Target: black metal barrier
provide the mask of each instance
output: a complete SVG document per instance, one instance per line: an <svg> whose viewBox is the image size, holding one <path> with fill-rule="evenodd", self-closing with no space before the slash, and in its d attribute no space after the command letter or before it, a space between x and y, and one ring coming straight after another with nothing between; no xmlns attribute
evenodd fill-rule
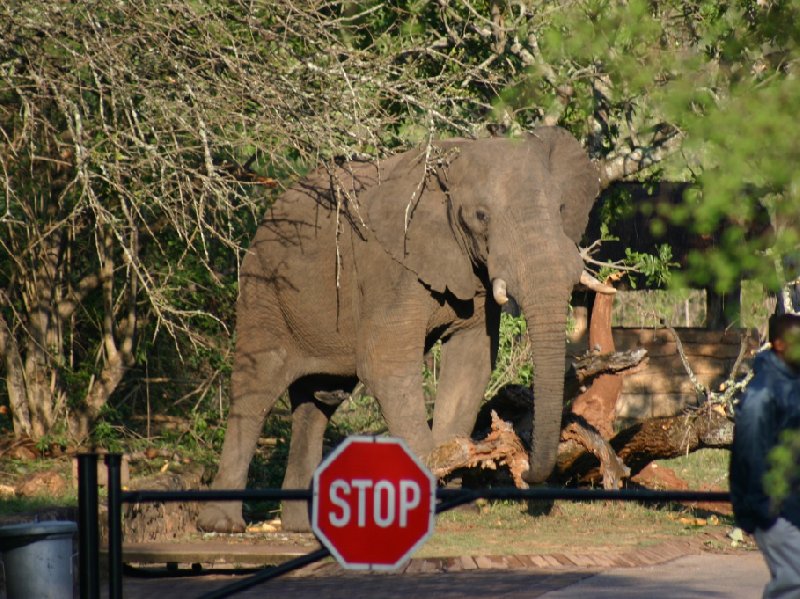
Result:
<svg viewBox="0 0 800 599"><path fill-rule="evenodd" d="M122 503L209 501L269 500L312 500L312 491L308 489L281 490L273 489L187 491L123 491L120 482L121 454L105 454L105 462L108 472L108 551L109 599L122 599ZM728 502L730 498L728 492L628 490L577 489L540 487L528 489L504 488L470 489L438 489L436 513L440 513L479 499L510 500L612 500L651 503L686 502ZM97 463L98 454L79 454L78 458L79 490L79 547L80 591L81 599L100 599ZM279 565L268 567L249 577L203 595L198 599L214 599L226 597L329 556L329 549L323 548Z"/></svg>

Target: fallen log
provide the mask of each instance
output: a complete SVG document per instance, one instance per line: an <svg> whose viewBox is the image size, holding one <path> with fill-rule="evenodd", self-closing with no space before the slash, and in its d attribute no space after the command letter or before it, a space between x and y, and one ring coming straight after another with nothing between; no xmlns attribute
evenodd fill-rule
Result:
<svg viewBox="0 0 800 599"><path fill-rule="evenodd" d="M611 441L612 446L620 457L630 466L634 475L654 459L668 459L680 456L702 448L730 448L733 437L733 424L720 406L707 404L703 408L668 418L651 419L620 432Z"/></svg>
<svg viewBox="0 0 800 599"><path fill-rule="evenodd" d="M654 460L671 459L704 448L729 448L732 441L733 424L718 406L708 405L700 409L669 417L650 419L620 431L608 442L609 446L629 471L627 476L634 476ZM598 462L595 456L586 450L585 446L562 434L562 442L559 446L558 459L551 481L561 483L599 484L607 475L604 464Z"/></svg>
<svg viewBox="0 0 800 599"><path fill-rule="evenodd" d="M735 364L720 393L715 393L698 382L687 359L676 331L670 327L683 366L701 401L701 408L671 417L652 419L615 433L614 428L615 408L621 392L624 377L647 368L647 352L643 349L616 353L611 327L613 296L597 294L589 325L589 352L575 361L565 376L564 397L566 405L556 467L549 481L556 483L602 484L605 489L619 488L625 479L636 474L653 460L673 458L703 447L729 447L732 440L731 406L733 395L747 385L749 376L737 381L737 374L750 341L743 337ZM480 410L471 439L457 440L458 448L449 447L437 473L441 476L476 463L487 469L494 458L498 464L513 463L518 470L523 459L527 460L527 442L531 437L533 399L530 388L510 385L505 387ZM499 420L505 421L510 429L502 433L502 445L499 441ZM518 471L511 475L515 485L523 484L522 474ZM521 447L519 456L507 452L508 447Z"/></svg>

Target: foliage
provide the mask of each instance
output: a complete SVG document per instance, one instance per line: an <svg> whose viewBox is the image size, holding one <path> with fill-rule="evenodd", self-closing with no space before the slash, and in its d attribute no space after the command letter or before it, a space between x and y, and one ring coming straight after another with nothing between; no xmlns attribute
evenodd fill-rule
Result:
<svg viewBox="0 0 800 599"><path fill-rule="evenodd" d="M532 357L527 332L527 323L524 317L504 313L501 314L499 343L495 367L485 392L485 398L492 398L504 385L515 384L530 386L533 380Z"/></svg>
<svg viewBox="0 0 800 599"><path fill-rule="evenodd" d="M791 494L797 494L800 487L800 436L799 430L787 430L782 432L778 444L772 450L768 456L769 468L765 476L764 482L765 490L770 497L773 505L776 509Z"/></svg>
<svg viewBox="0 0 800 599"><path fill-rule="evenodd" d="M715 286L721 291L727 291L743 273L748 273L774 291L797 276L795 256L798 244L797 215L800 199L800 178L796 166L800 149L796 135L787 134L795 129L800 93L797 72L800 55L800 32L796 25L800 12L800 3L794 0L775 2L732 2L714 6L713 21L704 30L707 58L702 70L684 78L667 105L687 132L686 152L690 157L699 187L695 196L688 198L676 216L694 224L699 233L719 232L715 250L693 257L691 276L698 282ZM752 222L759 209L766 209L770 217L771 230L748 234L747 223Z"/></svg>
<svg viewBox="0 0 800 599"><path fill-rule="evenodd" d="M334 445L346 437L353 434L377 435L386 433L386 425L378 404L374 397L367 394L357 394L340 406L332 418L327 437Z"/></svg>
<svg viewBox="0 0 800 599"><path fill-rule="evenodd" d="M254 190L262 180L235 173L235 165L258 151L262 120L242 93L250 87L264 50L256 48L228 72L223 66L241 30L222 13L205 12L201 5L97 2L81 4L9 2L0 7L0 20L6 24L0 42L0 124L4 133L0 156L5 193L2 202L4 236L0 240L0 351L5 356L8 395L15 418L15 432L39 438L69 421L74 437L83 438L125 375L160 334L187 341L190 349L211 345L209 338L225 334L224 312L206 308L210 300L198 301L199 289L220 289L236 270L236 253L260 209ZM217 67L219 78L189 77L192 72L213 72ZM218 109L223 102L228 109L223 116Z"/></svg>
<svg viewBox="0 0 800 599"><path fill-rule="evenodd" d="M660 244L657 249L658 254L650 254L632 251L630 248L626 248L625 255L626 253L625 263L633 269L631 272L636 272L644 276L646 283L648 287L663 287L668 285L670 281L672 271L678 264L672 260L672 248L666 244ZM633 288L635 288L635 279L631 279Z"/></svg>

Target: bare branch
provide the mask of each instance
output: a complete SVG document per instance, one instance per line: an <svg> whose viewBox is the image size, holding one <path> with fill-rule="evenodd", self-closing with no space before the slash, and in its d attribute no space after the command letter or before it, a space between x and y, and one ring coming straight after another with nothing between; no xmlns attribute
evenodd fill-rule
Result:
<svg viewBox="0 0 800 599"><path fill-rule="evenodd" d="M600 162L600 183L601 189L605 189L612 183L635 174L663 160L671 154L679 150L683 141L683 134L676 130L671 130L664 136L656 136L649 146L637 146L621 149Z"/></svg>

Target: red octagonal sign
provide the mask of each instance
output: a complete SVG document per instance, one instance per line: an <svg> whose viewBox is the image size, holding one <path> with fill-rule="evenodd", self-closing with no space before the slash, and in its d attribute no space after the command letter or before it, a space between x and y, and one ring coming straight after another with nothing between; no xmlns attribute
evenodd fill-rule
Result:
<svg viewBox="0 0 800 599"><path fill-rule="evenodd" d="M393 569L402 564L433 533L434 521L436 484L432 475L399 439L375 437L350 437L325 459L314 473L312 515L312 528L317 536L345 568L358 569Z"/></svg>

